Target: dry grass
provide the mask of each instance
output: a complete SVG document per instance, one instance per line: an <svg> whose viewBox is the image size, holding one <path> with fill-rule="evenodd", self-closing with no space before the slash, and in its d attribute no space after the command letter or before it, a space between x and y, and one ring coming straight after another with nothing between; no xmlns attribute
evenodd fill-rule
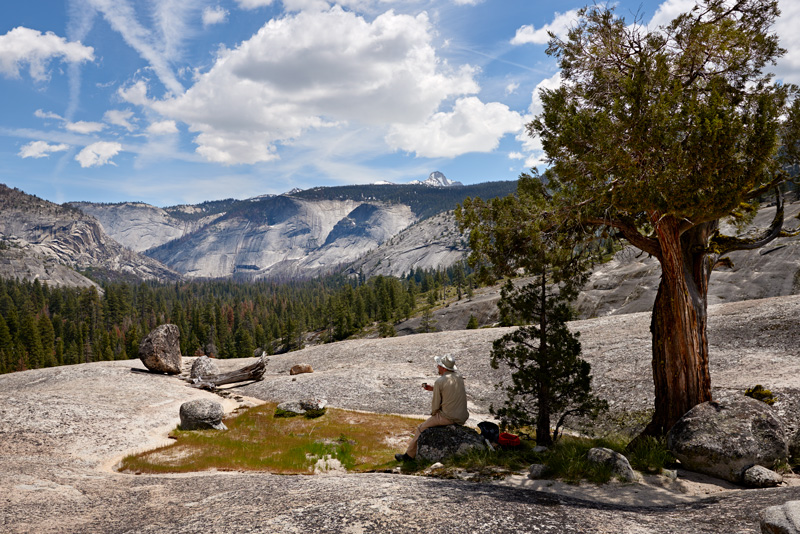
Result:
<svg viewBox="0 0 800 534"><path fill-rule="evenodd" d="M176 440L174 444L125 458L121 464L120 471L138 473L177 473L210 470L264 471L283 474L307 474L313 472L317 460L329 457L337 460L349 471L372 471L395 466L394 453L401 451L419 420L398 416L355 412L329 408L325 415L315 419L274 417L276 404L266 404L242 412L237 416L225 420L228 431L175 431L170 435Z"/></svg>

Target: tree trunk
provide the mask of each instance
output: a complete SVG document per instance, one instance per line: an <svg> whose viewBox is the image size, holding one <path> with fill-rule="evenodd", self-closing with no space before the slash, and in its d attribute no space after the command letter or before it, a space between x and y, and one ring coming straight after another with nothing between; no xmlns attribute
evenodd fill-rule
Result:
<svg viewBox="0 0 800 534"><path fill-rule="evenodd" d="M717 226L716 222L702 224L679 235L679 221L667 217L657 224L656 230L661 248L660 261L662 269L662 277L654 305L651 322L654 384L655 388L655 412L652 420L644 431L645 435L663 436L693 406L711 400L707 334L707 299L708 281L711 270L707 249L708 240Z"/></svg>
<svg viewBox="0 0 800 534"><path fill-rule="evenodd" d="M227 373L222 373L215 375L204 376L194 379L189 379L192 383L192 387L207 389L213 389L219 386L229 384L247 381L260 381L265 373L268 360L265 353L255 363Z"/></svg>
<svg viewBox="0 0 800 534"><path fill-rule="evenodd" d="M552 446L552 438L550 432L550 421L551 417L550 400L550 392L547 384L540 383L537 395L538 412L537 416L536 445L548 447ZM546 352L550 349L547 342L548 328L547 285L546 275L543 271L540 276L539 301L539 346L538 350L539 354L540 365L550 361Z"/></svg>

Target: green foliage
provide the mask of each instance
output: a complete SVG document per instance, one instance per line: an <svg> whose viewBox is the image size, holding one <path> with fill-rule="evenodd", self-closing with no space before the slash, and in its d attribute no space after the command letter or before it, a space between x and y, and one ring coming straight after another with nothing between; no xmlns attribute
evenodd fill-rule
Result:
<svg viewBox="0 0 800 534"><path fill-rule="evenodd" d="M479 328L479 324L477 318L473 315L471 314L467 323L466 328L469 329L477 329Z"/></svg>
<svg viewBox="0 0 800 534"><path fill-rule="evenodd" d="M501 364L511 369L511 385L501 384L507 396L504 406L491 411L501 419L503 426L517 427L535 426L538 445L549 445L558 439L560 430L569 416L585 416L594 419L602 411L607 409L607 402L592 395L590 364L580 357L581 349L577 334L573 334L566 324L571 318L571 311L561 295L547 295L546 285L531 284L507 294L505 298L517 303L517 310L525 314L537 314L540 320L537 324L522 327L496 340L491 353L491 366L497 369ZM551 437L551 417L556 417L557 421Z"/></svg>
<svg viewBox="0 0 800 534"><path fill-rule="evenodd" d="M763 385L757 385L752 388L748 388L745 392L745 396L750 397L763 402L771 406L775 403L776 399L774 395L771 390L763 388Z"/></svg>

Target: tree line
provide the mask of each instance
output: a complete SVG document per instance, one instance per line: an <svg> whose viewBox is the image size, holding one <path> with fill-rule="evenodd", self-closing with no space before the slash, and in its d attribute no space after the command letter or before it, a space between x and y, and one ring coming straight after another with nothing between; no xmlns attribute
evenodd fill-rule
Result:
<svg viewBox="0 0 800 534"><path fill-rule="evenodd" d="M374 327L383 336L395 335L394 324L421 312L426 313L449 293L462 295L470 294L474 286L474 275L464 263L446 269L432 270L415 269L403 278L377 276L367 279L361 274L354 276L334 275L309 281L280 283L271 281L241 282L226 280L168 283L105 283L100 290L93 288L50 287L37 281L0 280L0 373L72 364L137 358L140 341L157 325L175 323L181 331L181 353L188 356L205 354L220 358L251 357L258 348L270 354L300 349L310 340L321 343L342 340Z"/></svg>

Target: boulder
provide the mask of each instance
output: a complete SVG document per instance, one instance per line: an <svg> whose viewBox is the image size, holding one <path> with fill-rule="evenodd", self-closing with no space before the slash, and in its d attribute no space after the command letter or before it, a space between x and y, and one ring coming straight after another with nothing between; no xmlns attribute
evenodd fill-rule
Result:
<svg viewBox="0 0 800 534"><path fill-rule="evenodd" d="M180 408L181 430L200 430L209 429L224 430L227 428L222 421L224 414L223 406L218 402L207 399L200 399L183 403Z"/></svg>
<svg viewBox="0 0 800 534"><path fill-rule="evenodd" d="M177 326L173 324L166 324L156 327L139 345L139 357L142 362L150 371L171 374L179 374L182 369L182 358L179 343L180 334Z"/></svg>
<svg viewBox="0 0 800 534"><path fill-rule="evenodd" d="M759 465L755 465L745 470L743 474L743 484L748 487L753 488L762 488L775 487L783 483L783 477L776 472Z"/></svg>
<svg viewBox="0 0 800 534"><path fill-rule="evenodd" d="M290 375L295 375L305 373L313 373L313 367L309 364L300 364L293 366L290 370Z"/></svg>
<svg viewBox="0 0 800 534"><path fill-rule="evenodd" d="M754 465L772 467L777 461L786 461L788 457L788 446L783 425L768 405L752 398L742 396L720 401L705 402L694 407L681 418L667 434L667 447L686 469L706 474L736 483L742 483L744 471Z"/></svg>
<svg viewBox="0 0 800 534"><path fill-rule="evenodd" d="M483 438L475 430L459 425L447 425L427 429L422 432L418 440L417 458L428 461L437 462L452 456L462 455L472 450L486 450L486 445Z"/></svg>
<svg viewBox="0 0 800 534"><path fill-rule="evenodd" d="M590 463L600 464L609 466L612 470L621 480L633 482L639 479L636 473L631 466L627 458L623 455L610 449L601 447L597 447L589 450L587 458Z"/></svg>
<svg viewBox="0 0 800 534"><path fill-rule="evenodd" d="M200 378L219 374L219 368L213 360L207 356L201 356L195 360L191 367L190 376L192 378Z"/></svg>
<svg viewBox="0 0 800 534"><path fill-rule="evenodd" d="M800 501L789 501L781 505L773 506L766 509L762 512L761 529L762 534L800 534Z"/></svg>

